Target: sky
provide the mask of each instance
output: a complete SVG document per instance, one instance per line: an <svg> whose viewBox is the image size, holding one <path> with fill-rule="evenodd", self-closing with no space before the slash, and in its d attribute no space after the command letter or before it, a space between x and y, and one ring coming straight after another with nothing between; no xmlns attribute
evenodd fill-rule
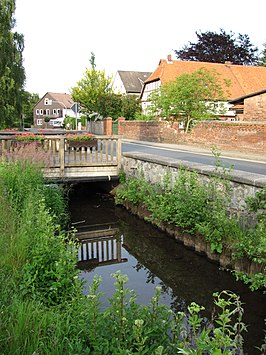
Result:
<svg viewBox="0 0 266 355"><path fill-rule="evenodd" d="M176 60L174 50L178 50L190 42L197 42L196 31L201 32L211 31L218 32L223 28L227 33L231 31L236 34L247 34L252 44L262 51L266 42L265 20L266 0L256 0L249 2L242 0L225 0L221 1L207 0L92 0L16 0L16 9L15 13L16 25L15 30L24 35L25 48L23 53L26 76L26 82L25 89L32 93L38 93L41 98L46 92L71 93L71 88L77 85L78 81L83 78L86 68L90 69L91 52L95 54L96 69L105 70L106 76L114 76L117 70L142 71L154 72L159 63L160 59L165 59L169 53Z"/></svg>

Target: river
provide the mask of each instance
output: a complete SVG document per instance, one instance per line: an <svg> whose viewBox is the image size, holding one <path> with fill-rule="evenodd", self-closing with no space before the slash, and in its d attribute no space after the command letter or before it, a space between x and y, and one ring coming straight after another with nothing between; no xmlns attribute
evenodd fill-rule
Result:
<svg viewBox="0 0 266 355"><path fill-rule="evenodd" d="M244 304L244 321L248 328L248 333L244 335L245 341L245 352L252 355L261 353L253 347L262 345L264 334L263 329L265 329L264 320L266 316L266 296L259 292L251 292L248 287L241 282L237 282L229 272L221 270L217 265L210 262L203 256L198 255L173 239L150 224L134 216L120 206L115 206L113 198L107 191L102 189L103 185L98 183L74 185L69 195L70 199L69 205L72 221L80 234L84 236L84 243L79 253L79 266L81 270L80 277L85 281L84 290L85 295L95 274L102 277L102 283L100 289L104 294L102 301L103 308L109 305L108 299L114 291L114 280L110 275L118 270L129 277L127 288L135 290L137 297L137 303L148 304L153 294L156 286L160 286L162 290L161 302L169 306L174 310L184 310L193 300L206 308L204 316L209 317L213 308L213 293L224 290L230 290L238 294ZM100 238L89 237L94 233L104 235Z"/></svg>

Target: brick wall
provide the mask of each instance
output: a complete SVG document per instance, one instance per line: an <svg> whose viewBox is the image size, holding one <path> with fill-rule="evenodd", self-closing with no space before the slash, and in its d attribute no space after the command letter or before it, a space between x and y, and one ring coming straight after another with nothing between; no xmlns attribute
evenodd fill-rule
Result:
<svg viewBox="0 0 266 355"><path fill-rule="evenodd" d="M189 143L196 143L208 146L217 145L217 146L225 149L242 150L257 152L266 152L266 123L228 122L201 122L195 126L189 134L183 136L183 141Z"/></svg>
<svg viewBox="0 0 266 355"><path fill-rule="evenodd" d="M257 121L259 116L260 120L266 121L266 93L264 94L258 95L248 98L247 97L244 101L244 115L243 119L246 121Z"/></svg>
<svg viewBox="0 0 266 355"><path fill-rule="evenodd" d="M155 121L146 122L142 121L126 121L123 119L119 119L118 132L123 138L159 142L174 143L178 144L182 143L197 144L209 147L215 145L220 148L235 150L242 150L256 152L266 152L266 122L254 123L256 122L232 122L210 121L199 122L192 130L190 133L186 134L181 130L179 129L178 124L174 123L173 125L164 121L161 122Z"/></svg>
<svg viewBox="0 0 266 355"><path fill-rule="evenodd" d="M118 134L125 138L129 139L142 140L158 142L160 141L160 122L156 121L127 121L126 122L124 118L119 118L118 121Z"/></svg>

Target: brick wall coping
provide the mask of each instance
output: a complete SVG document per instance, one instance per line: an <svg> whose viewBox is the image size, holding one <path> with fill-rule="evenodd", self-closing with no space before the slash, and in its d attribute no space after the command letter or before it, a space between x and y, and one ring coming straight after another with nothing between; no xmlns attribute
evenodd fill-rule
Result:
<svg viewBox="0 0 266 355"><path fill-rule="evenodd" d="M208 120L204 121L197 121L196 124L201 124L199 123L207 124L211 124L228 125L244 125L242 126L247 125L266 125L266 122L264 121L231 121L213 120Z"/></svg>
<svg viewBox="0 0 266 355"><path fill-rule="evenodd" d="M144 153L136 152L132 152L128 153L123 153L123 157L125 157L157 164L174 168L178 168L182 166L189 169L191 171L195 171L200 174L208 176L215 171L215 167L194 162L189 162L184 160L174 159L166 157L160 157L156 155ZM260 174L244 172L239 170L235 170L233 169L230 173L230 181L244 184L257 187L262 188L266 185L266 176ZM123 158L122 160L122 167L123 165ZM222 169L219 170L222 172Z"/></svg>

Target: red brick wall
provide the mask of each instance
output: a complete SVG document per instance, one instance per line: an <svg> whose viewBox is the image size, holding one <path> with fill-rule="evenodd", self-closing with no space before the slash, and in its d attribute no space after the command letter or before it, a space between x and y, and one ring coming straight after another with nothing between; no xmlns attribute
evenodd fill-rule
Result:
<svg viewBox="0 0 266 355"><path fill-rule="evenodd" d="M152 121L148 122L144 121L125 121L123 118L123 121L120 117L118 120L118 134L125 138L138 140L142 140L158 142L160 141L160 123L156 121Z"/></svg>
<svg viewBox="0 0 266 355"><path fill-rule="evenodd" d="M170 125L168 122L149 121L151 122L137 121L119 121L118 133L124 138L157 142L175 143L178 144L182 143L197 144L209 147L215 145L223 149L242 150L257 152L266 152L266 123L238 122L219 122L215 121L209 122L200 122L194 127L190 133L186 134L181 130L180 131L177 124Z"/></svg>
<svg viewBox="0 0 266 355"><path fill-rule="evenodd" d="M266 152L266 124L261 123L231 122L201 122L195 126L189 134L183 136L183 141L190 143L196 143L208 146L215 145L222 148L237 150L237 149L262 152Z"/></svg>
<svg viewBox="0 0 266 355"><path fill-rule="evenodd" d="M258 95L248 98L245 99L244 104L244 115L243 119L246 121L266 121L266 93L264 94Z"/></svg>

